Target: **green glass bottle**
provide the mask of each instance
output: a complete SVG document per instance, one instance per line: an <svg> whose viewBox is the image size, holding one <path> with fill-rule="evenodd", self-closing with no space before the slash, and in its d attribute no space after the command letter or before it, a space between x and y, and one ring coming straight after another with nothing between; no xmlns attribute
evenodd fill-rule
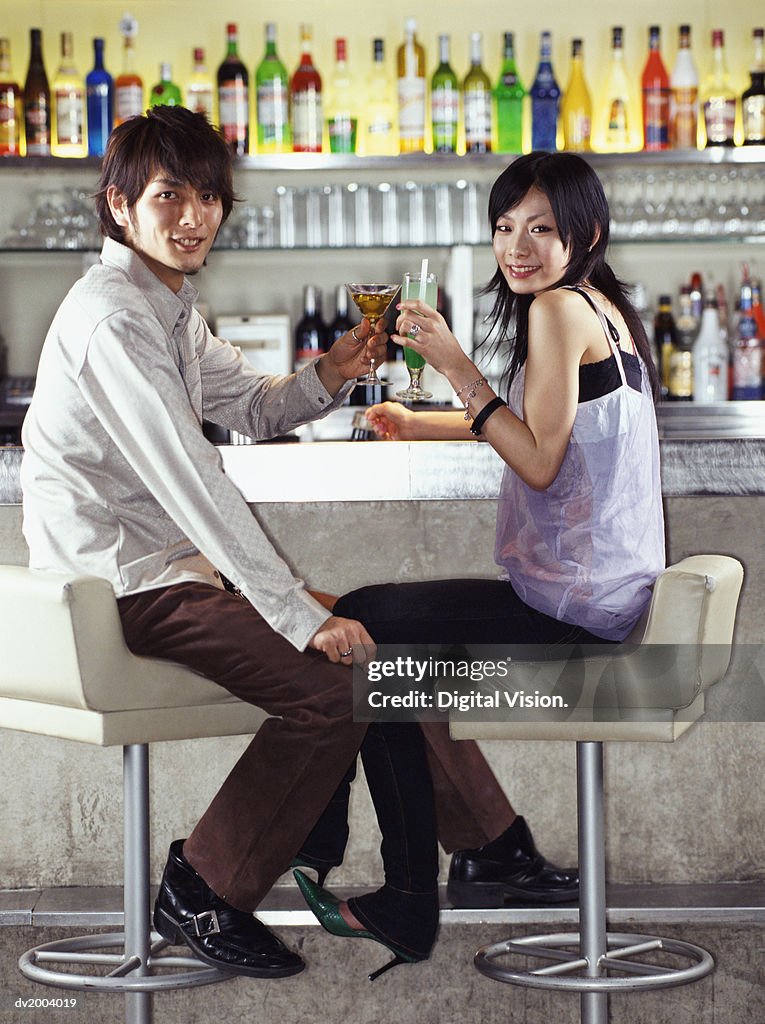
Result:
<svg viewBox="0 0 765 1024"><path fill-rule="evenodd" d="M503 63L498 81L494 91L496 110L496 123L497 151L501 153L522 153L523 102L526 92L519 76L514 57L514 32L504 32Z"/></svg>
<svg viewBox="0 0 765 1024"><path fill-rule="evenodd" d="M150 96L150 106L165 105L171 106L182 105L182 97L180 88L172 81L172 68L170 63L164 62L160 66L160 81L152 88Z"/></svg>
<svg viewBox="0 0 765 1024"><path fill-rule="evenodd" d="M290 152L292 148L289 114L289 76L276 51L276 27L274 23L267 23L265 27L265 39L266 45L264 57L256 69L255 82L255 92L257 116L257 148L259 153L279 153Z"/></svg>
<svg viewBox="0 0 765 1024"><path fill-rule="evenodd" d="M433 147L434 152L456 152L459 115L459 85L457 77L449 62L450 37L446 35L439 35L439 62L431 81L431 116Z"/></svg>

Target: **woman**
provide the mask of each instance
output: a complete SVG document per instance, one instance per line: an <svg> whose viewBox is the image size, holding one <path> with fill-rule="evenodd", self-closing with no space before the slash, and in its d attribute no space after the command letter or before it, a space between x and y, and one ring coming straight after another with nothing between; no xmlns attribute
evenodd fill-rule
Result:
<svg viewBox="0 0 765 1024"><path fill-rule="evenodd" d="M506 462L498 510L495 556L504 570L503 579L449 580L366 587L338 599L334 612L361 620L377 643L516 643L571 644L617 642L626 638L649 600L652 584L665 565L657 432L653 402L658 383L644 329L622 286L606 262L609 228L608 204L597 176L584 160L571 154L531 153L514 161L495 182L488 202L497 269L488 289L496 295L491 319L502 343L510 337L508 369L500 398L463 350L440 314L418 299L400 303L394 342L412 347L448 379L464 406L464 413L414 413L403 405L388 403L371 408L366 415L379 436L396 440L485 438ZM466 775L465 747L445 742L440 724L421 724L436 792L436 815L440 832L447 785ZM485 865L508 840L505 832L480 850L462 850L451 862L449 896L471 889L477 863L490 896L495 879ZM334 904L345 934L356 934L366 923L352 900L349 907ZM479 755L471 757L469 772L474 781L491 773ZM300 881L321 920L328 903ZM329 813L316 826L307 846L326 838ZM423 808L429 807L430 792L423 786ZM402 913L399 934L408 926ZM408 787L414 801L419 787ZM304 845L304 863L312 863Z"/></svg>

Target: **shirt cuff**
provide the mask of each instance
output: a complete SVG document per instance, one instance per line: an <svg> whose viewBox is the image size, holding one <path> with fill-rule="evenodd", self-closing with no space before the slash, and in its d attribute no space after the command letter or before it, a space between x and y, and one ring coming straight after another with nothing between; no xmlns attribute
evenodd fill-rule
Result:
<svg viewBox="0 0 765 1024"><path fill-rule="evenodd" d="M320 380L316 367L319 360L318 357L298 372L297 379L302 392L318 412L329 412L343 405L355 382L349 381L343 385L334 397L329 393Z"/></svg>

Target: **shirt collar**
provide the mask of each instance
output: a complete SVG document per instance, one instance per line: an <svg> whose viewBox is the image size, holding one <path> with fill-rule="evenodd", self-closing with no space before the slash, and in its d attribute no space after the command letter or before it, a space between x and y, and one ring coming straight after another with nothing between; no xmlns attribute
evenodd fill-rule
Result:
<svg viewBox="0 0 765 1024"><path fill-rule="evenodd" d="M163 327L171 334L176 330L179 320L184 327L188 320L191 307L198 297L198 291L185 277L181 288L177 294L166 286L131 248L113 239L107 237L104 241L100 258L104 265L116 268L126 274L140 289L154 310Z"/></svg>

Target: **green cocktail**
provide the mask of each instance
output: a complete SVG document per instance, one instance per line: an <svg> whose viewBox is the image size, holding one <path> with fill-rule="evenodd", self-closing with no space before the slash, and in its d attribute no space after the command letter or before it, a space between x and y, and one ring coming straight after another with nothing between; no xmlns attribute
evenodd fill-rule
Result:
<svg viewBox="0 0 765 1024"><path fill-rule="evenodd" d="M427 273L423 281L420 273L412 273L406 272L403 277L401 297L404 301L411 299L420 299L433 309L437 307L438 285L437 275L431 273ZM422 355L408 346L404 346L405 362L409 373L410 381L409 386L402 391L396 393L396 397L408 402L423 401L432 398L432 393L425 391L421 384L421 376L427 361Z"/></svg>

